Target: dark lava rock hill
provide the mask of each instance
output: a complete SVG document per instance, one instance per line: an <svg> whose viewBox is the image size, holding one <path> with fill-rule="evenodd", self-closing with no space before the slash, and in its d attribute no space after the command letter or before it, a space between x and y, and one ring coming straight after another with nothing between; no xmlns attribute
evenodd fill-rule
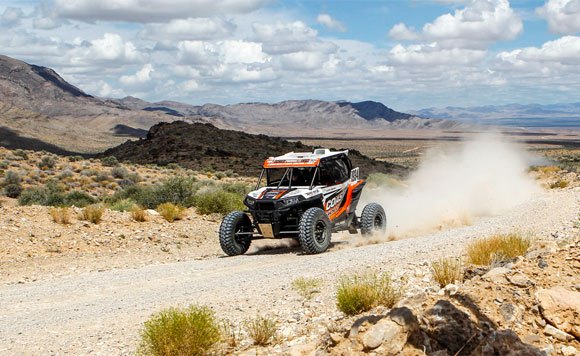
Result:
<svg viewBox="0 0 580 356"><path fill-rule="evenodd" d="M265 159L271 156L278 156L292 151L297 152L311 152L315 147L305 145L300 142L293 142L278 138L261 135L248 134L243 132L219 129L209 124L195 123L191 124L178 121L171 123L161 123L154 126L149 130L146 138L136 141L128 141L104 152L102 156L114 156L121 161L128 161L140 164L152 164L165 165L171 163L177 163L184 167L196 170L203 170L209 168L219 171L231 170L243 176L257 176ZM397 165L372 159L355 150L350 150L349 154L354 166L360 167L362 177L375 172L395 174L399 175L404 174L405 169Z"/></svg>

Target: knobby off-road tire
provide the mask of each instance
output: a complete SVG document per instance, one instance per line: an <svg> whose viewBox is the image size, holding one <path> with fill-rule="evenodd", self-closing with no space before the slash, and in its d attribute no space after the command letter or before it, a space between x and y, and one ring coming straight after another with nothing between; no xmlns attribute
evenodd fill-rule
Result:
<svg viewBox="0 0 580 356"><path fill-rule="evenodd" d="M248 216L242 212L238 211L234 211L225 216L220 226L219 233L220 246L225 253L230 256L241 255L247 251L251 243L252 235L237 235L237 233L244 232L252 232L252 227L251 222Z"/></svg>
<svg viewBox="0 0 580 356"><path fill-rule="evenodd" d="M319 208L310 208L304 212L300 220L299 227L299 240L302 250L307 254L317 254L326 251L330 244L331 236L331 223L325 212Z"/></svg>
<svg viewBox="0 0 580 356"><path fill-rule="evenodd" d="M361 232L363 236L366 236L377 233L378 234L384 234L386 231L386 227L387 223L386 214L382 206L376 203L368 203L364 208L361 215Z"/></svg>

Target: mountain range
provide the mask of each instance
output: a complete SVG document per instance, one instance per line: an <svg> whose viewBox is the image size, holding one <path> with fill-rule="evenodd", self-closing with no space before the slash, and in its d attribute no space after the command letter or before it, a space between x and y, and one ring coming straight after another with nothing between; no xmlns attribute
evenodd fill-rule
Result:
<svg viewBox="0 0 580 356"><path fill-rule="evenodd" d="M427 119L393 110L379 102L369 101L354 103L343 101L337 102L314 100L291 100L273 104L261 103L248 103L229 105L208 104L197 106L172 101L150 102L132 97L117 99L100 98L85 92L67 82L52 69L27 63L5 56L0 56L0 126L4 131L0 144L13 148L24 142L36 142L36 148L45 144L46 149L54 151L53 147L68 151L90 153L101 152L108 148L121 144L129 137L143 137L152 126L161 122L185 121L191 123L210 123L219 128L284 137L342 137L346 134L362 136L371 132L375 134L388 130L409 129L446 130L460 127L464 124L442 119Z"/></svg>
<svg viewBox="0 0 580 356"><path fill-rule="evenodd" d="M508 126L531 127L580 127L580 102L574 103L550 104L549 105L533 104L524 105L520 104L496 105L465 107L459 107L429 108L410 112L418 116L452 120L462 122L493 125Z"/></svg>

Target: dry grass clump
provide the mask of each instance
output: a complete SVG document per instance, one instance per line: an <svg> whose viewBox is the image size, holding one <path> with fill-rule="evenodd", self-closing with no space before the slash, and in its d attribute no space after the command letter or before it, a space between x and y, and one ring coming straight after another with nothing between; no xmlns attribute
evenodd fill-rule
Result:
<svg viewBox="0 0 580 356"><path fill-rule="evenodd" d="M71 209L68 207L52 207L49 211L52 218L54 222L65 225L71 223L71 216L72 218Z"/></svg>
<svg viewBox="0 0 580 356"><path fill-rule="evenodd" d="M145 209L141 206L136 204L130 209L131 217L134 221L140 222L144 222L147 221L147 213Z"/></svg>
<svg viewBox="0 0 580 356"><path fill-rule="evenodd" d="M512 233L508 234L503 234L493 235L486 238L476 240L467 245L467 250L468 262L477 265L491 265L497 262L511 259L525 254L531 245L531 240L518 233Z"/></svg>
<svg viewBox="0 0 580 356"><path fill-rule="evenodd" d="M313 295L320 292L320 288L323 284L323 280L319 278L312 278L301 277L294 279L291 285L294 290L298 292L302 297L306 299L310 299Z"/></svg>
<svg viewBox="0 0 580 356"><path fill-rule="evenodd" d="M265 346L269 344L276 339L277 331L277 321L271 317L267 316L257 316L256 318L245 321L244 327L246 331L253 341L255 345Z"/></svg>
<svg viewBox="0 0 580 356"><path fill-rule="evenodd" d="M431 266L431 270L434 280L438 283L440 287L444 287L449 284L457 282L462 282L463 279L462 266L461 260L457 258L443 258L439 260L432 262Z"/></svg>
<svg viewBox="0 0 580 356"><path fill-rule="evenodd" d="M182 219L184 217L185 209L184 207L171 203L164 203L157 206L157 211L166 221L171 222Z"/></svg>
<svg viewBox="0 0 580 356"><path fill-rule="evenodd" d="M570 184L566 181L561 179L554 182L552 183L548 186L552 189L561 189L565 188Z"/></svg>
<svg viewBox="0 0 580 356"><path fill-rule="evenodd" d="M101 204L93 204L87 206L83 208L80 214L79 219L91 222L91 223L98 224L102 219L102 217L104 213L105 207Z"/></svg>
<svg viewBox="0 0 580 356"><path fill-rule="evenodd" d="M139 347L138 354L147 355L174 355L178 356L185 355L206 355L209 351L221 338L220 329L212 311L208 307L191 306L185 309L171 308L164 310L153 316L149 320L145 322L141 337L141 346Z"/></svg>
<svg viewBox="0 0 580 356"><path fill-rule="evenodd" d="M363 274L357 274L350 276L343 276L339 281L337 293L337 306L339 310L348 315L355 315L369 310L378 305L383 305L390 308L400 299L401 291L393 285L391 277L388 273L367 272Z"/></svg>

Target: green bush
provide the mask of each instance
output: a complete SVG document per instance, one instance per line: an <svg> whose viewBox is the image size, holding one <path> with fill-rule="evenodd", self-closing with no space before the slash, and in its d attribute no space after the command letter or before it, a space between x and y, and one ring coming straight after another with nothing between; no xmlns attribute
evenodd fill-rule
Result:
<svg viewBox="0 0 580 356"><path fill-rule="evenodd" d="M101 159L100 160L102 165L111 167L118 166L119 164L119 162L116 157L112 156L108 156Z"/></svg>
<svg viewBox="0 0 580 356"><path fill-rule="evenodd" d="M110 204L123 199L132 199L138 204L149 209L153 209L160 205L167 202L180 205L188 208L194 204L195 194L198 189L195 177L177 176L178 177L172 177L159 184L151 186L145 186L131 185L118 192L108 200Z"/></svg>
<svg viewBox="0 0 580 356"><path fill-rule="evenodd" d="M394 287L390 275L385 273L381 274L368 272L360 275L344 276L339 281L337 293L337 305L338 309L347 315L355 315L369 310L378 305L383 305L390 308L397 302L401 295L399 289Z"/></svg>
<svg viewBox="0 0 580 356"><path fill-rule="evenodd" d="M26 189L21 194L19 198L19 205L32 205L55 206L72 206L83 207L95 203L96 199L84 192L80 191L73 191L66 194L63 189L53 182L49 182L45 186Z"/></svg>
<svg viewBox="0 0 580 356"><path fill-rule="evenodd" d="M154 315L144 324L144 328L141 335L141 344L138 351L139 354L150 355L161 355L166 356L173 355L177 356L186 355L206 355L209 351L221 338L219 326L212 311L208 307L191 306L186 309L169 308Z"/></svg>
<svg viewBox="0 0 580 356"><path fill-rule="evenodd" d="M28 155L25 150L18 149L14 151L13 150L13 154L18 157L22 159L23 160L28 160Z"/></svg>
<svg viewBox="0 0 580 356"><path fill-rule="evenodd" d="M23 190L22 186L19 184L9 184L5 186L4 187L4 193L7 197L12 198L18 198L21 194Z"/></svg>
<svg viewBox="0 0 580 356"><path fill-rule="evenodd" d="M156 209L159 214L168 222L173 222L176 220L181 220L183 217L185 212L185 208L179 205L174 204L169 202L165 203L159 205Z"/></svg>
<svg viewBox="0 0 580 356"><path fill-rule="evenodd" d="M2 186L13 185L20 185L21 181L21 178L19 174L15 172L11 171L7 171L4 176L3 182Z"/></svg>
<svg viewBox="0 0 580 356"><path fill-rule="evenodd" d="M96 224L100 223L105 210L104 206L101 204L92 204L94 205L85 206L87 207L83 208L79 216L79 219L91 222L91 223Z"/></svg>
<svg viewBox="0 0 580 356"><path fill-rule="evenodd" d="M123 212L125 211L129 211L136 205L135 201L129 198L125 199L119 200L109 205L109 207L111 210Z"/></svg>
<svg viewBox="0 0 580 356"><path fill-rule="evenodd" d="M216 213L224 215L232 211L245 209L243 202L243 196L238 194L226 191L222 189L216 189L218 190L209 191L198 195L195 200L195 205L199 214L209 214Z"/></svg>
<svg viewBox="0 0 580 356"><path fill-rule="evenodd" d="M254 344L263 346L268 345L271 341L275 340L277 333L277 322L273 318L265 316L257 316L256 318L252 319L246 321L244 325L245 329L248 334L253 340Z"/></svg>
<svg viewBox="0 0 580 356"><path fill-rule="evenodd" d="M43 169L41 170L52 169L55 167L56 163L56 161L54 157L50 156L44 156L40 159L42 160L37 164L38 168Z"/></svg>
<svg viewBox="0 0 580 356"><path fill-rule="evenodd" d="M128 177L129 173L129 172L126 168L121 166L117 166L117 167L112 168L111 173L112 176L117 179L125 179Z"/></svg>

